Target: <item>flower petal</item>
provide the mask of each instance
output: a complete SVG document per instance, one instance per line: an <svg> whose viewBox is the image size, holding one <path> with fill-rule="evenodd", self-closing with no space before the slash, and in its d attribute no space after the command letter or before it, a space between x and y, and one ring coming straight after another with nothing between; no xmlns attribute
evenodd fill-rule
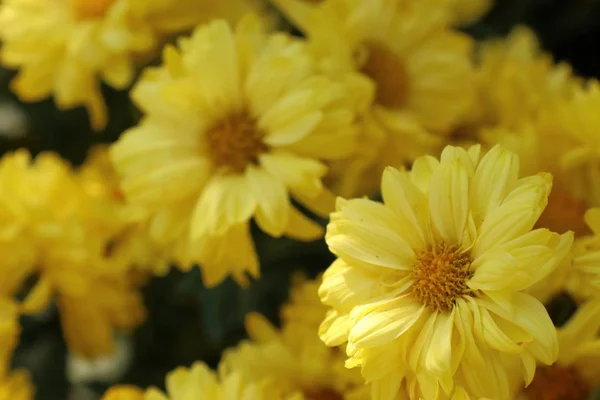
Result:
<svg viewBox="0 0 600 400"><path fill-rule="evenodd" d="M475 258L494 247L500 246L507 242L525 234L532 229L545 207L552 184L552 175L543 173L518 180L517 187L504 199L501 205L488 215L481 225L479 236L475 244L473 254Z"/></svg>
<svg viewBox="0 0 600 400"><path fill-rule="evenodd" d="M424 309L424 306L414 301L411 295L406 295L397 297L355 307L350 314L350 318L356 321L350 332L348 340L356 345L360 347L368 348L383 345L399 337L409 330L419 318Z"/></svg>
<svg viewBox="0 0 600 400"><path fill-rule="evenodd" d="M261 229L273 237L280 237L288 226L290 205L286 189L284 185L276 178L270 175L260 168L250 166L245 170L245 175L252 193L257 202L257 207L255 217L256 222Z"/></svg>
<svg viewBox="0 0 600 400"><path fill-rule="evenodd" d="M250 188L247 181L243 175L215 175L206 185L195 207L192 218L191 235L192 241L204 235L221 235L234 225L243 223L249 220L256 209L257 202L254 196L250 194Z"/></svg>
<svg viewBox="0 0 600 400"><path fill-rule="evenodd" d="M401 236L397 232L393 225L394 215L381 204L365 199L355 199L347 201L342 199L338 199L338 211L332 214L330 223L327 228L326 241L331 251L341 257L348 256L370 264L383 266L389 268L403 270L411 270L415 257L415 253Z"/></svg>

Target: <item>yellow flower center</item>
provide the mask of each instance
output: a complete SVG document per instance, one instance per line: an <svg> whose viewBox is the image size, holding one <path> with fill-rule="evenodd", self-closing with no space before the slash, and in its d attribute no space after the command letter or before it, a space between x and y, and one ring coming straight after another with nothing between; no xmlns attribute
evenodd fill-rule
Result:
<svg viewBox="0 0 600 400"><path fill-rule="evenodd" d="M561 234L571 230L578 236L582 236L591 233L584 220L584 216L586 209L585 205L576 199L567 191L561 190L559 186L555 186L551 192L548 200L548 204L538 221L536 225L537 228L546 228Z"/></svg>
<svg viewBox="0 0 600 400"><path fill-rule="evenodd" d="M468 254L460 251L459 247L440 244L424 251L419 254L413 270L415 281L412 287L412 291L415 297L423 304L441 312L450 312L456 299L468 295L473 295L466 282L474 275L470 268L471 261Z"/></svg>
<svg viewBox="0 0 600 400"><path fill-rule="evenodd" d="M107 11L112 5L116 0L71 0L73 9L76 15L80 19L91 19L103 17Z"/></svg>
<svg viewBox="0 0 600 400"><path fill-rule="evenodd" d="M381 105L388 108L399 108L404 105L409 89L409 77L408 72L402 60L387 47L379 42L371 41L366 43L366 48L368 53L366 61L360 71L374 80L376 84L376 102Z"/></svg>
<svg viewBox="0 0 600 400"><path fill-rule="evenodd" d="M259 155L268 149L262 140L262 134L257 130L255 121L245 113L240 113L220 121L207 131L206 138L210 155L214 164L218 168L224 168L233 172L242 172L248 164L256 163Z"/></svg>
<svg viewBox="0 0 600 400"><path fill-rule="evenodd" d="M589 387L574 368L564 367L555 364L549 367L542 367L537 369L532 383L523 391L529 400L560 400L564 399L575 400L583 400L587 399L590 391Z"/></svg>

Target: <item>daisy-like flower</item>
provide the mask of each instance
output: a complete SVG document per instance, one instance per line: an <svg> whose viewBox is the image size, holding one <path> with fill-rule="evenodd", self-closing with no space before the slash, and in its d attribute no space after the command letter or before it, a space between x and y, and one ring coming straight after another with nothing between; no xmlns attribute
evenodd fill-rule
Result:
<svg viewBox="0 0 600 400"><path fill-rule="evenodd" d="M369 391L357 369L348 370L344 365L345 356L342 350L327 348L318 337L317 326L296 321L289 322L279 331L259 314L250 314L246 320L246 328L251 339L234 348L225 351L220 367L223 371L236 370L250 381L259 381L269 377L282 393L295 399L342 399L353 400L370 399Z"/></svg>
<svg viewBox="0 0 600 400"><path fill-rule="evenodd" d="M563 149L560 159L560 165L570 179L573 195L582 200L587 207L600 207L600 134L600 119L595 111L600 104L600 82L590 79L583 88L578 88L571 100L563 103L553 111L554 115L549 117L548 123L558 127L559 131L571 145Z"/></svg>
<svg viewBox="0 0 600 400"><path fill-rule="evenodd" d="M555 64L551 55L542 51L541 46L534 32L520 25L512 31L507 38L490 40L482 44L477 54L478 61L477 72L478 93L482 124L489 126L498 126L519 131L523 123L531 123L540 119L540 114L557 103L572 98L581 81L574 76L570 66L565 63Z"/></svg>
<svg viewBox="0 0 600 400"><path fill-rule="evenodd" d="M379 176L385 165L397 165L439 148L441 140L434 134L447 135L460 122L471 103L474 92L474 75L471 64L472 40L467 36L452 30L447 25L447 8L440 1L328 0L313 5L299 0L276 0L275 2L306 35L313 51L320 57L322 69L334 74L344 71L359 71L368 77L376 86L374 102L362 114L362 142L357 153L347 160L332 179L339 186L337 191L349 195L374 191Z"/></svg>
<svg viewBox="0 0 600 400"><path fill-rule="evenodd" d="M565 326L557 329L557 333L560 351L556 363L550 366L539 366L531 384L516 396L516 400L546 400L557 399L586 400L600 382L600 353L598 349L600 345L600 303L597 299L582 305Z"/></svg>
<svg viewBox="0 0 600 400"><path fill-rule="evenodd" d="M109 193L94 186L85 174L80 175L58 157L50 153L40 154L33 161L26 151L4 155L0 167L0 195L13 217L14 224L23 231L22 235L31 244L30 265L25 265L15 282L6 285L19 287L27 277L35 274L38 278L36 283L26 296L21 306L24 313L35 313L45 309L52 298L56 297L65 336L71 350L85 358L93 358L109 354L114 348L113 336L116 330L129 330L141 323L145 316L143 304L135 283L130 280L126 261L112 253L113 249L120 246L119 238L130 222L127 209ZM7 236L3 235L0 240L3 246Z"/></svg>
<svg viewBox="0 0 600 400"><path fill-rule="evenodd" d="M128 386L119 386L109 389L102 398L102 400L183 400L194 399L229 400L296 400L282 395L277 390L273 389L268 380L259 382L245 381L239 373L235 372L226 375L213 373L204 363L196 362L189 368L180 367L169 373L166 378L166 394L155 388L151 388L144 391Z"/></svg>
<svg viewBox="0 0 600 400"><path fill-rule="evenodd" d="M326 240L330 249L339 258L326 270L320 290L321 300L332 308L321 327L320 337L329 345L336 346L347 342L348 367L361 365L363 377L373 385L374 399L393 399L404 379L413 387L416 378L422 392L451 394L456 379L474 397L506 398L504 358L516 359L525 365L524 379L528 382L532 379L536 363L551 364L556 360L558 348L552 323L542 304L524 291L550 273L566 256L574 239L571 232L560 235L544 229L532 229L545 206L552 184L552 176L543 173L519 179L519 159L498 145L481 158L478 145L468 150L447 146L438 160L430 156L417 159L409 173L390 168L383 173L382 184L383 204L365 199L339 200L327 229ZM423 399L434 398L424 393ZM411 387L411 394L420 388Z"/></svg>
<svg viewBox="0 0 600 400"><path fill-rule="evenodd" d="M52 95L59 109L68 109L78 106L85 106L89 112L92 127L97 130L103 129L107 122L107 111L100 89L101 81L117 89L126 89L134 78L137 65L155 51L165 34L187 28L216 15L211 12L223 12L233 17L249 7L244 0L219 1L220 7L211 6L213 0L185 1L164 0L151 2L135 0L72 0L56 2L51 0L5 0L0 6L0 39L2 43L2 64L20 71L11 85L12 90L24 101L37 101Z"/></svg>
<svg viewBox="0 0 600 400"><path fill-rule="evenodd" d="M314 61L303 42L284 34L266 34L258 20L250 14L234 30L224 21L218 20L197 28L192 37L180 39L178 48L166 47L162 66L148 69L133 91L133 98L146 115L141 123L125 133L110 151L117 171L122 177L121 189L131 204L145 208L150 214L150 233L162 243L174 243L174 259L182 265L201 264L206 285L214 285L230 274L243 284L247 273L258 276L258 262L249 231L249 223L252 217L263 231L274 237L285 235L302 240L311 240L322 236L322 229L291 205L291 198L318 214L326 215L333 207L333 199L321 182L328 169L323 161L347 156L353 150L356 128L354 122L356 105L369 93L370 85L357 75L345 74L335 80L317 73Z"/></svg>

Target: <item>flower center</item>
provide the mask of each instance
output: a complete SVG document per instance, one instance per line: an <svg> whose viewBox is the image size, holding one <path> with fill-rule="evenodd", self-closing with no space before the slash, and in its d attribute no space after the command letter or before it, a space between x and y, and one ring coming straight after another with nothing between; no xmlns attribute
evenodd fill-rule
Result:
<svg viewBox="0 0 600 400"><path fill-rule="evenodd" d="M256 128L255 121L245 113L241 113L220 121L207 131L206 138L210 155L214 164L218 168L222 168L234 172L242 172L248 164L256 163L259 155L263 152L267 150L267 146L262 142L262 136Z"/></svg>
<svg viewBox="0 0 600 400"><path fill-rule="evenodd" d="M542 367L537 369L533 381L523 392L529 400L560 400L564 399L575 400L583 400L587 399L590 391L589 387L574 368L560 366L555 364L549 367Z"/></svg>
<svg viewBox="0 0 600 400"><path fill-rule="evenodd" d="M99 18L103 16L116 0L71 0L73 9L76 15L80 19L90 19Z"/></svg>
<svg viewBox="0 0 600 400"><path fill-rule="evenodd" d="M445 312L451 311L456 299L466 295L473 295L466 282L474 275L470 268L471 261L468 254L460 251L459 247L440 244L422 252L418 255L413 272L415 281L412 287L413 294L421 303L438 311Z"/></svg>
<svg viewBox="0 0 600 400"><path fill-rule="evenodd" d="M360 71L374 80L376 84L376 102L381 105L388 108L399 108L404 105L409 89L409 76L405 66L401 59L386 46L376 41L370 41L366 43L367 54L367 58Z"/></svg>
<svg viewBox="0 0 600 400"><path fill-rule="evenodd" d="M538 220L536 227L541 228L546 228L561 234L571 230L578 236L582 236L591 233L584 220L584 216L586 209L585 205L576 199L569 193L555 186L551 192L548 199L548 204L544 211Z"/></svg>

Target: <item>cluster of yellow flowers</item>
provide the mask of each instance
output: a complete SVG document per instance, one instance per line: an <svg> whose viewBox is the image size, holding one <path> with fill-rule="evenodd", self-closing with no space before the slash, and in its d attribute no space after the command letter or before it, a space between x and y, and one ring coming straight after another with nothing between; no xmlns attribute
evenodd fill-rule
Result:
<svg viewBox="0 0 600 400"><path fill-rule="evenodd" d="M0 390L17 399L31 399L32 390L23 371L9 372L9 360L18 340L18 315L41 312L55 298L70 351L91 359L111 353L116 332L130 330L142 323L146 313L138 290L148 276L165 273L171 263L184 271L199 265L205 286L215 286L230 276L243 286L260 275L260 263L251 234L251 223L269 236L308 241L323 238L337 259L317 280L299 279L293 286L290 300L282 309L279 329L257 313L246 316L248 340L225 352L215 373L202 363L173 371L166 377L166 391L117 385L105 394L104 400L269 399L319 400L486 399L585 399L600 382L600 116L600 82L583 79L542 51L534 33L520 26L506 38L479 43L456 28L479 18L492 5L486 0L272 0L275 13L259 2L196 0L4 0L0 7L1 62L20 70L11 87L24 101L53 96L59 108L87 106L93 127L101 129L108 121L99 83L126 89L140 68L162 47L162 63L145 68L130 93L144 117L108 148L95 148L82 168L71 167L51 153L31 157L24 150L5 155L0 162L0 242L3 258ZM564 290L574 298L579 308L563 327L555 327L543 304ZM303 35L293 36L277 15L286 17ZM326 231L310 214L330 219ZM188 28L193 32L168 41Z"/></svg>

